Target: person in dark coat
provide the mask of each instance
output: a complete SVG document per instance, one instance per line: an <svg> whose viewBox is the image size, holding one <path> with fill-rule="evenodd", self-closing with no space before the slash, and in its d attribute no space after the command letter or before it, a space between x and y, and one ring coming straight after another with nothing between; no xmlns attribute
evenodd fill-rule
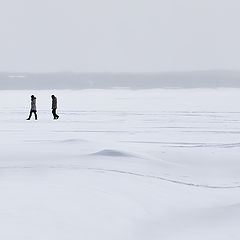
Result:
<svg viewBox="0 0 240 240"><path fill-rule="evenodd" d="M57 108L57 100L56 96L52 95L51 98L52 96L52 112L54 120L57 120L59 117L56 112Z"/></svg>
<svg viewBox="0 0 240 240"><path fill-rule="evenodd" d="M32 114L33 112L35 116L35 120L37 120L37 116L36 103L36 98L33 94L31 97L31 107L29 117L25 120L30 120L32 116Z"/></svg>

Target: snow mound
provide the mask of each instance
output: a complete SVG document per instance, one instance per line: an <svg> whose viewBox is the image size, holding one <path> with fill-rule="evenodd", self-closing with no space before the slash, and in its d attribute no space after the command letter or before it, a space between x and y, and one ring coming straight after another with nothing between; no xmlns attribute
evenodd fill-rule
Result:
<svg viewBox="0 0 240 240"><path fill-rule="evenodd" d="M136 158L136 156L132 154L126 152L115 150L108 149L104 149L104 150L99 151L90 155L95 156L100 156L115 157L127 157Z"/></svg>
<svg viewBox="0 0 240 240"><path fill-rule="evenodd" d="M57 141L59 143L76 143L87 142L87 140L81 139L63 139L65 140Z"/></svg>

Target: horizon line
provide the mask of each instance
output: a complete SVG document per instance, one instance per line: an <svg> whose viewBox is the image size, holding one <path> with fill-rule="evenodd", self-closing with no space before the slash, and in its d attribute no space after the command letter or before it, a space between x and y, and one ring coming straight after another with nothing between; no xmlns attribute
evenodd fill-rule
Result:
<svg viewBox="0 0 240 240"><path fill-rule="evenodd" d="M90 71L92 72L85 71L79 72L81 71L41 71L43 72L37 71L30 72L26 71L0 71L0 74L57 74L61 73L68 74L135 74L139 75L146 74L171 74L175 73L179 74L184 73L199 73L218 72L239 72L240 74L240 69L210 69L206 70L189 70L165 71L161 71L157 72L153 71L140 72L134 71L121 71L117 72L113 71Z"/></svg>

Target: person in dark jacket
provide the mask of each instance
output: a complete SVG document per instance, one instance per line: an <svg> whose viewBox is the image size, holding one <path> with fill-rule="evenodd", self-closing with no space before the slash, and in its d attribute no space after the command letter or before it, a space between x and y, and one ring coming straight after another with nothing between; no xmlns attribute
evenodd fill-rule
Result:
<svg viewBox="0 0 240 240"><path fill-rule="evenodd" d="M33 94L31 97L31 107L29 117L25 120L30 120L32 116L32 114L33 112L35 116L35 120L37 120L37 116L36 103L36 98Z"/></svg>
<svg viewBox="0 0 240 240"><path fill-rule="evenodd" d="M54 120L57 120L59 117L56 112L57 108L57 100L56 96L52 95L51 98L52 96L52 112Z"/></svg>

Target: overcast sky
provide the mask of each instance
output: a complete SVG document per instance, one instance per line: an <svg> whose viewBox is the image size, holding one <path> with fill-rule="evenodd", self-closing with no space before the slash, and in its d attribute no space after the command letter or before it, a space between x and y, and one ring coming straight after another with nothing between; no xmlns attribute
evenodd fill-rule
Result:
<svg viewBox="0 0 240 240"><path fill-rule="evenodd" d="M236 0L0 0L0 71L25 71L34 72L57 71L98 72L151 72L218 69L235 69L240 70L240 1Z"/></svg>

